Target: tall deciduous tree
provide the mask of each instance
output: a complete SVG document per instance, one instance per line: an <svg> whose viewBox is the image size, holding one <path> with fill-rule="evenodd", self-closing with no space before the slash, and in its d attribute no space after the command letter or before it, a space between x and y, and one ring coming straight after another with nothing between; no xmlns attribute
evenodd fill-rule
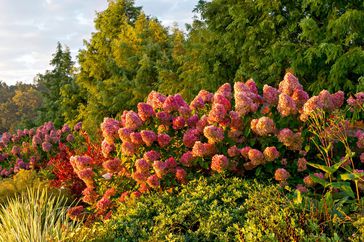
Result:
<svg viewBox="0 0 364 242"><path fill-rule="evenodd" d="M4 83L0 82L0 133L7 131L13 131L19 128L31 128L36 126L37 117L38 113L37 112L41 105L42 99L39 91L37 90L35 85L21 83L21 82L16 83L16 85L9 86Z"/></svg>
<svg viewBox="0 0 364 242"><path fill-rule="evenodd" d="M80 66L80 72L78 76L77 83L87 91L87 102L80 111L81 115L84 120L84 127L91 129L95 129L105 116L115 116L123 110L133 107L139 101L143 101L149 92L154 89L158 89L158 85L160 76L159 72L170 69L168 60L171 58L172 50L171 39L166 28L161 25L158 20L148 17L142 12L140 7L135 7L133 0L115 0L109 2L109 6L105 11L98 13L95 22L96 31L89 42L86 42L86 48L80 52L79 56Z"/></svg>

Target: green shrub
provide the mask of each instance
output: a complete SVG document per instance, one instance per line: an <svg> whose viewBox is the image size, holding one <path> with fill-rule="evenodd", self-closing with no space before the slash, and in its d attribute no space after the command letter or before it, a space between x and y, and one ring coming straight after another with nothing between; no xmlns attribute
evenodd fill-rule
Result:
<svg viewBox="0 0 364 242"><path fill-rule="evenodd" d="M8 200L7 204L2 204L0 207L0 241L7 241L11 242L16 241L66 241L71 231L76 229L77 225L73 222L70 223L66 215L68 207L66 205L68 200L60 194L56 195L47 193L47 189L43 189L39 186L38 188L28 188L27 191Z"/></svg>
<svg viewBox="0 0 364 242"><path fill-rule="evenodd" d="M115 231L115 236L124 240L131 240L137 238L148 240L173 240L182 241L186 240L203 241L227 241L235 236L237 231L233 225L240 222L245 212L243 204L248 195L245 191L250 184L243 182L238 178L226 179L219 177L210 180L202 179L193 181L190 185L183 187L180 192L172 195L167 193L162 195L156 194L144 199L131 207L126 204L119 207L119 215L116 221L117 227Z"/></svg>
<svg viewBox="0 0 364 242"><path fill-rule="evenodd" d="M284 194L283 190L278 185L266 185L253 181L236 178L224 178L220 176L215 176L210 178L201 178L192 181L188 184L171 192L157 193L142 197L138 200L129 200L119 206L118 210L111 220L95 224L90 228L84 228L77 231L78 237L74 237L74 241L339 241L351 235L347 234L324 233L328 229L329 223L322 223L321 218L293 204L292 200ZM355 230L347 230L351 233Z"/></svg>

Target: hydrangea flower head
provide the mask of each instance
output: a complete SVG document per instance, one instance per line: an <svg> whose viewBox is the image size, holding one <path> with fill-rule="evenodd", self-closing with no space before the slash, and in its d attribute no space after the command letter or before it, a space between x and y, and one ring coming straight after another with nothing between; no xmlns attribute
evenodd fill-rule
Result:
<svg viewBox="0 0 364 242"><path fill-rule="evenodd" d="M108 138L112 140L117 137L119 128L120 128L120 122L114 119L110 118L104 118L103 124L102 122L101 124L101 128L103 135L104 138Z"/></svg>
<svg viewBox="0 0 364 242"><path fill-rule="evenodd" d="M147 100L147 104L151 105L155 111L156 110L162 108L164 103L167 97L157 92L153 91L148 95Z"/></svg>
<svg viewBox="0 0 364 242"><path fill-rule="evenodd" d="M297 171L300 172L305 171L307 168L307 160L304 158L299 158L297 162L297 167L298 165Z"/></svg>
<svg viewBox="0 0 364 242"><path fill-rule="evenodd" d="M114 143L110 143L105 139L104 139L101 144L102 153L105 158L109 158L110 154L114 151L115 151L115 145Z"/></svg>
<svg viewBox="0 0 364 242"><path fill-rule="evenodd" d="M151 176L147 178L147 183L150 187L155 189L156 188L160 187L160 180L158 176L156 175L151 175Z"/></svg>
<svg viewBox="0 0 364 242"><path fill-rule="evenodd" d="M120 128L118 131L119 138L124 142L131 142L130 134L134 131L133 130L129 128Z"/></svg>
<svg viewBox="0 0 364 242"><path fill-rule="evenodd" d="M296 89L303 89L302 85L300 84L297 78L291 73L289 72L288 71L284 77L283 82L282 80L279 84L279 91L289 96L291 96Z"/></svg>
<svg viewBox="0 0 364 242"><path fill-rule="evenodd" d="M136 150L136 148L134 144L130 142L123 142L121 146L121 150L123 155L128 156L133 156L135 154Z"/></svg>
<svg viewBox="0 0 364 242"><path fill-rule="evenodd" d="M249 149L248 153L248 157L251 162L255 165L260 165L265 163L265 158L262 152L256 149Z"/></svg>
<svg viewBox="0 0 364 242"><path fill-rule="evenodd" d="M195 158L193 155L194 154L190 151L185 152L182 156L181 155L180 162L181 164L187 167L191 167L192 165L192 163Z"/></svg>
<svg viewBox="0 0 364 242"><path fill-rule="evenodd" d="M266 136L270 134L274 134L276 131L276 127L273 120L267 117L262 117L258 119L253 119L251 122L251 128L253 131L255 133L261 136Z"/></svg>
<svg viewBox="0 0 364 242"><path fill-rule="evenodd" d="M111 159L104 162L103 163L102 165L104 169L108 172L112 173L119 172L121 167L121 161L117 158L113 158L115 159Z"/></svg>
<svg viewBox="0 0 364 242"><path fill-rule="evenodd" d="M286 117L290 115L293 115L297 113L297 108L295 103L293 99L288 95L284 93L281 93L279 96L278 104L277 109L279 113L280 113L282 117Z"/></svg>
<svg viewBox="0 0 364 242"><path fill-rule="evenodd" d="M161 148L163 148L169 145L170 141L171 141L171 137L167 134L158 134L157 139L158 143Z"/></svg>
<svg viewBox="0 0 364 242"><path fill-rule="evenodd" d="M149 170L151 166L149 162L144 159L138 159L135 163L136 170L140 172L145 172Z"/></svg>
<svg viewBox="0 0 364 242"><path fill-rule="evenodd" d="M215 93L221 95L228 99L229 101L232 97L232 89L230 84L228 83L226 83L224 84L218 88L217 92Z"/></svg>
<svg viewBox="0 0 364 242"><path fill-rule="evenodd" d="M280 168L276 170L275 173L274 177L276 181L286 181L290 176L289 172L283 168Z"/></svg>
<svg viewBox="0 0 364 242"><path fill-rule="evenodd" d="M214 103L211 110L210 111L208 117L208 121L211 123L219 123L224 121L227 114L227 111L223 104L218 103Z"/></svg>
<svg viewBox="0 0 364 242"><path fill-rule="evenodd" d="M160 122L162 124L167 125L167 126L171 124L172 120L172 115L167 112L163 111L156 113L157 118Z"/></svg>
<svg viewBox="0 0 364 242"><path fill-rule="evenodd" d="M138 111L138 115L143 122L147 121L149 119L154 116L155 116L155 111L154 111L152 106L146 103L138 103L137 107Z"/></svg>
<svg viewBox="0 0 364 242"><path fill-rule="evenodd" d="M264 101L270 105L276 105L278 103L279 91L275 88L265 84L263 87L263 97Z"/></svg>
<svg viewBox="0 0 364 242"><path fill-rule="evenodd" d="M157 136L153 131L149 130L143 130L139 133L141 133L142 139L145 144L149 147L157 140Z"/></svg>
<svg viewBox="0 0 364 242"><path fill-rule="evenodd" d="M130 141L137 146L145 144L144 143L144 142L140 133L138 132L133 132L131 133L130 134Z"/></svg>
<svg viewBox="0 0 364 242"><path fill-rule="evenodd" d="M279 158L280 154L276 147L274 146L270 146L272 147L266 147L264 151L263 152L265 159L266 160L269 162L271 162L278 158Z"/></svg>
<svg viewBox="0 0 364 242"><path fill-rule="evenodd" d="M151 150L147 152L143 155L143 157L147 162L152 163L157 160L159 160L161 156L160 153L154 150Z"/></svg>
<svg viewBox="0 0 364 242"><path fill-rule="evenodd" d="M137 113L133 111L130 111L126 114L125 125L126 128L130 128L131 130L135 130L142 126L143 122L142 120Z"/></svg>
<svg viewBox="0 0 364 242"><path fill-rule="evenodd" d="M236 147L238 146L235 145L231 147L230 147L227 152L229 157L236 157L240 155L240 149Z"/></svg>
<svg viewBox="0 0 364 242"><path fill-rule="evenodd" d="M183 117L179 116L178 116L174 118L173 119L173 123L172 121L173 125L173 129L177 130L182 129L185 125L185 121Z"/></svg>
<svg viewBox="0 0 364 242"><path fill-rule="evenodd" d="M179 183L183 183L183 184L187 182L186 176L187 178L187 171L186 173L185 169L178 167L176 169L176 177L177 181L181 182Z"/></svg>
<svg viewBox="0 0 364 242"><path fill-rule="evenodd" d="M224 132L222 128L221 127L213 126L215 125L211 125L205 127L203 132L205 137L209 140L208 141L210 144L219 143L224 140Z"/></svg>
<svg viewBox="0 0 364 242"><path fill-rule="evenodd" d="M211 169L220 173L227 169L229 164L229 162L227 157L223 155L219 155L217 154L212 157Z"/></svg>
<svg viewBox="0 0 364 242"><path fill-rule="evenodd" d="M250 90L252 93L257 94L258 94L258 89L256 84L253 79L249 79L245 84Z"/></svg>

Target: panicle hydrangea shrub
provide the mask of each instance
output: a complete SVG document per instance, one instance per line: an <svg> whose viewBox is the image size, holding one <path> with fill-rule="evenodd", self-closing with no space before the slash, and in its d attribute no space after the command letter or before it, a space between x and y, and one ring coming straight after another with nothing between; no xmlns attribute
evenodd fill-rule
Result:
<svg viewBox="0 0 364 242"><path fill-rule="evenodd" d="M72 157L71 162L76 174L85 184L83 200L100 216L107 216L116 203L138 198L141 194L154 190L167 189L189 181L196 173L209 174L229 172L238 175L254 175L254 170L258 167L271 167L266 171L283 186L293 177L305 184L294 184L301 190L314 187L315 183L309 173L316 172L316 177L321 177L317 171L306 165L314 159L315 151L307 131L307 121L316 110L331 112L342 107L345 102L344 92L329 93L325 89L316 96L310 97L292 73L287 73L277 89L265 84L261 93L253 80L234 83L233 87L227 83L223 85L214 93L203 90L188 104L179 94L167 96L154 91L149 94L145 103L139 103L134 111L123 111L120 120L107 117L101 125L103 140L101 144L102 156L90 157L93 161L90 166L80 167L74 162L81 157ZM353 161L362 168L364 141L363 127L347 126L347 134L354 133L350 137L350 144L359 150ZM354 109L363 104L363 94L359 93L347 100L349 107ZM35 145L41 146L44 136L32 138ZM110 188L116 189L112 195L106 196L105 191ZM5 134L3 143L7 143L10 138ZM19 152L14 148L15 156Z"/></svg>
<svg viewBox="0 0 364 242"><path fill-rule="evenodd" d="M36 169L45 168L49 160L54 159L59 159L68 160L66 149L73 149L75 143L78 138L78 131L74 131L66 124L59 129L55 128L52 122L48 122L37 128L31 129L17 130L16 133L12 134L8 132L3 133L0 142L0 176L7 177L16 173L21 169Z"/></svg>

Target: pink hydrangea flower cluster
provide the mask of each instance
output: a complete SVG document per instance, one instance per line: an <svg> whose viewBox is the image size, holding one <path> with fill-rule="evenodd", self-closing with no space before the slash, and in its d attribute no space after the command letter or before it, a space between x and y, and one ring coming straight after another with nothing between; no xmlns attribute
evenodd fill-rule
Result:
<svg viewBox="0 0 364 242"><path fill-rule="evenodd" d="M110 173L116 173L120 171L121 169L121 163L120 159L116 158L112 159L111 159L104 162L103 163L102 165L105 170Z"/></svg>
<svg viewBox="0 0 364 242"><path fill-rule="evenodd" d="M137 112L131 111L124 111L120 121L105 119L102 126L105 144L102 144L102 151L107 159L101 164L109 179L129 179L135 182L137 191L129 191L117 196L123 201L129 197L137 197L151 189L162 189L171 184L170 179L174 182L186 183L191 172L197 169L209 173L229 171L241 175L245 172L270 162L281 163L284 167L291 168L288 161L297 161L297 171L302 172L307 169L306 155L302 153L303 138L304 130L300 127L295 127L302 124L298 119L304 120L318 107L330 112L344 104L344 92L339 92L332 94L324 90L318 95L310 98L296 77L291 73L287 73L277 89L264 84L262 95L260 95L256 83L251 79L246 82L236 82L232 91L231 85L227 83L223 85L214 93L203 90L195 97L191 103L187 104L179 94L166 96L154 91L149 94L146 103L138 103ZM92 201L101 210L111 206L112 197L103 196L97 197L93 196L85 200ZM90 188L94 185L89 179L95 176L88 165L78 168L78 174ZM275 170L274 178L283 186L291 175L285 168ZM34 138L34 143L40 145L45 141L52 143L55 135L49 134L46 140L41 137ZM313 184L309 177L304 179L305 186L301 185L296 188L304 191ZM357 148L364 148L364 136L358 135ZM286 147L278 146L268 146L276 137ZM289 157L295 152L285 152L284 149L296 151L297 157ZM353 101L347 101L353 104L362 99L360 95ZM130 171L127 175L120 175L126 168ZM297 119L297 123L290 125L291 119ZM280 117L284 122L273 118ZM286 122L290 127L284 126ZM249 132L249 124L252 132Z"/></svg>
<svg viewBox="0 0 364 242"><path fill-rule="evenodd" d="M151 105L153 108L155 110L163 108L163 105L167 97L157 92L153 91L148 95L147 100L147 104Z"/></svg>
<svg viewBox="0 0 364 242"><path fill-rule="evenodd" d="M301 150L303 141L302 137L300 132L295 133L291 130L287 128L285 128L280 131L277 136L279 141L285 145L288 149L293 150Z"/></svg>
<svg viewBox="0 0 364 242"><path fill-rule="evenodd" d="M266 147L264 151L263 152L265 159L269 162L271 162L277 159L278 157L279 159L280 154L276 147L272 146L270 147Z"/></svg>
<svg viewBox="0 0 364 242"><path fill-rule="evenodd" d="M229 164L229 162L227 157L223 155L219 155L217 154L212 157L211 168L213 170L219 173L220 173L227 169Z"/></svg>
<svg viewBox="0 0 364 242"><path fill-rule="evenodd" d="M18 172L22 169L34 169L45 166L49 159L51 159L61 154L64 156L64 147L70 146L75 140L75 135L71 129L67 124L63 125L60 129L56 129L52 122L48 122L37 128L20 130L20 129L13 133L5 132L1 134L0 143L0 168L0 176L6 177Z"/></svg>
<svg viewBox="0 0 364 242"><path fill-rule="evenodd" d="M275 124L273 120L267 117L262 117L258 119L253 119L251 122L251 128L253 132L261 136L266 136L270 134L274 134L276 132L276 128Z"/></svg>
<svg viewBox="0 0 364 242"><path fill-rule="evenodd" d="M251 112L255 112L258 110L260 103L264 100L256 93L254 87L253 90L245 83L241 82L236 82L234 85L235 110L240 116L244 116L249 113ZM251 83L250 86L252 86Z"/></svg>
<svg viewBox="0 0 364 242"><path fill-rule="evenodd" d="M297 162L297 166L298 166L297 170L298 172L302 172L306 170L307 170L307 160L304 158L299 158Z"/></svg>
<svg viewBox="0 0 364 242"><path fill-rule="evenodd" d="M333 111L335 109L339 108L343 105L344 101L344 94L341 90L333 94L331 94L326 90L324 90L320 92L318 96L314 96L309 99L304 103L300 118L302 121L306 121L311 114L313 112L317 109L322 109L329 112Z"/></svg>
<svg viewBox="0 0 364 242"><path fill-rule="evenodd" d="M200 139L200 131L196 129L188 129L183 136L183 143L186 147L191 148L194 146L195 142L199 141Z"/></svg>
<svg viewBox="0 0 364 242"><path fill-rule="evenodd" d="M152 106L146 103L138 103L137 107L138 111L138 115L143 122L144 122L151 118L155 116L155 112Z"/></svg>
<svg viewBox="0 0 364 242"><path fill-rule="evenodd" d="M102 124L101 122L101 128L103 136L109 143L113 143L114 139L115 137L116 139L118 135L118 131L120 127L120 122L114 119L110 118L105 118L103 122Z"/></svg>
<svg viewBox="0 0 364 242"><path fill-rule="evenodd" d="M354 108L361 107L363 107L364 101L364 92L360 92L358 93L357 93L353 96L349 97L347 101L348 105Z"/></svg>
<svg viewBox="0 0 364 242"><path fill-rule="evenodd" d="M265 84L263 87L263 97L264 101L270 105L277 105L278 103L278 99L280 92L275 88Z"/></svg>
<svg viewBox="0 0 364 242"><path fill-rule="evenodd" d="M216 153L216 149L214 144L207 143L203 143L199 141L196 141L192 149L192 152L193 156L198 157L208 157L213 155Z"/></svg>
<svg viewBox="0 0 364 242"><path fill-rule="evenodd" d="M359 149L364 149L364 131L358 130L356 133L357 142L356 144Z"/></svg>
<svg viewBox="0 0 364 242"><path fill-rule="evenodd" d="M274 176L275 180L279 181L282 182L280 181L285 181L290 177L290 173L286 170L284 168L280 168L276 170Z"/></svg>
<svg viewBox="0 0 364 242"><path fill-rule="evenodd" d="M203 132L205 137L207 138L209 143L212 144L219 143L223 141L224 137L224 132L222 128L221 127L213 126L215 125L211 125L205 127Z"/></svg>

